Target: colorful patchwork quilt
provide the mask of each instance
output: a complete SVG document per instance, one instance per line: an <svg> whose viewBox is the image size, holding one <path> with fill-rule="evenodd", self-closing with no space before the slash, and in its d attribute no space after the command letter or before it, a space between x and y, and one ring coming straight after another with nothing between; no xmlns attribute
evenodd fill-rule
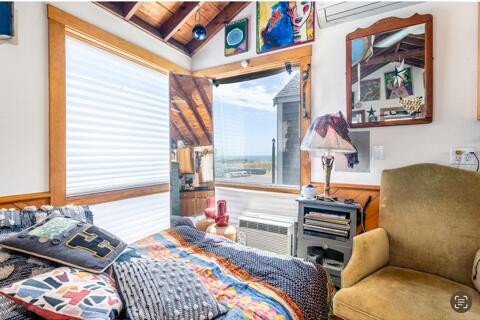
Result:
<svg viewBox="0 0 480 320"><path fill-rule="evenodd" d="M182 225L153 235L136 242L133 246L140 254L159 259L180 260L194 270L211 293L218 301L228 307L228 312L220 318L224 320L278 320L282 319L303 320L312 320L333 319L331 304L334 292L334 286L323 269L319 269L312 264L300 259L271 253L243 246L229 240L215 236L208 235L189 226Z"/></svg>

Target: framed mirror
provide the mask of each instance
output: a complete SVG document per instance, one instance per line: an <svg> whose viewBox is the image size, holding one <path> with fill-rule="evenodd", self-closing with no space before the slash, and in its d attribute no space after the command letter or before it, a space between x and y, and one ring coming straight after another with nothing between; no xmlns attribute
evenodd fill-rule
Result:
<svg viewBox="0 0 480 320"><path fill-rule="evenodd" d="M367 28L360 28L347 35L346 42L346 50L347 118L352 128L387 126L398 125L423 124L432 122L433 104L433 42L432 16L416 14L409 18L387 18L379 21Z"/></svg>

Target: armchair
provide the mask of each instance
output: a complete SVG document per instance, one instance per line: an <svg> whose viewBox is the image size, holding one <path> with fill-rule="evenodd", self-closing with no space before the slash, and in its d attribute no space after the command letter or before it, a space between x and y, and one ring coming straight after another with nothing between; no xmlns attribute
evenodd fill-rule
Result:
<svg viewBox="0 0 480 320"><path fill-rule="evenodd" d="M471 278L474 258L480 247L480 174L473 172L432 164L421 164L402 168L384 171L381 184L379 228L357 236L353 239L353 251L349 263L342 272L342 287L335 296L333 304L335 316L345 320L366 319L390 319L394 320L417 319L435 320L448 319L480 319L480 293L474 289ZM453 310L450 303L453 293L465 292L472 298L472 305L469 311L461 314Z"/></svg>

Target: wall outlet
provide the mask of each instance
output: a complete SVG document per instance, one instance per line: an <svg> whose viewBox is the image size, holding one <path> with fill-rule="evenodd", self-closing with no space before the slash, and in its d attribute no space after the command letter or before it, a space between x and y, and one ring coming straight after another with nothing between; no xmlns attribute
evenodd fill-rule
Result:
<svg viewBox="0 0 480 320"><path fill-rule="evenodd" d="M473 147L456 147L450 149L450 162L451 164L460 165L476 165L476 161L475 157L470 153L475 152L477 150Z"/></svg>

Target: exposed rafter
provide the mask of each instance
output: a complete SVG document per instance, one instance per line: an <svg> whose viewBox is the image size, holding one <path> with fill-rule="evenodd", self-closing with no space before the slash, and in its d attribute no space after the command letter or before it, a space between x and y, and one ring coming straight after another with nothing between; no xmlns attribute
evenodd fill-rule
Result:
<svg viewBox="0 0 480 320"><path fill-rule="evenodd" d="M184 99L190 110L194 114L194 118L201 128L203 133L209 144L212 144L211 134L207 127L205 121L198 111L198 106L188 93L184 91L176 76L173 75L169 78L173 80L173 90L179 93L182 98Z"/></svg>
<svg viewBox="0 0 480 320"><path fill-rule="evenodd" d="M164 42L178 49L187 54L192 55L197 51L217 33L229 22L244 8L251 2L194 1L174 2L163 2L159 1L155 2L119 2L112 1L108 2L97 2L95 3L124 19L133 25L143 30ZM199 20L206 26L208 34L207 38L202 41L193 40L191 31L196 21L195 17L197 12L199 13Z"/></svg>
<svg viewBox="0 0 480 320"><path fill-rule="evenodd" d="M177 12L169 18L166 22L161 25L160 32L164 40L169 41L181 26L187 22L190 17L196 13L203 3L199 2L184 2Z"/></svg>
<svg viewBox="0 0 480 320"><path fill-rule="evenodd" d="M212 116L211 103L208 98L203 88L198 82L197 78L193 77L192 77L195 87L199 94L203 104L208 112L211 120L212 118Z"/></svg>
<svg viewBox="0 0 480 320"><path fill-rule="evenodd" d="M142 4L142 2L124 2L123 1L122 6L123 15L126 20L130 20L141 6Z"/></svg>
<svg viewBox="0 0 480 320"><path fill-rule="evenodd" d="M189 134L192 138L193 142L195 142L196 145L200 145L200 142L198 138L195 134L193 129L190 125L188 121L185 117L182 112L178 112L180 113L175 113L180 119L183 125L186 127ZM171 101L171 103L176 109L181 110L179 106L173 101ZM181 132L181 130L178 131Z"/></svg>

